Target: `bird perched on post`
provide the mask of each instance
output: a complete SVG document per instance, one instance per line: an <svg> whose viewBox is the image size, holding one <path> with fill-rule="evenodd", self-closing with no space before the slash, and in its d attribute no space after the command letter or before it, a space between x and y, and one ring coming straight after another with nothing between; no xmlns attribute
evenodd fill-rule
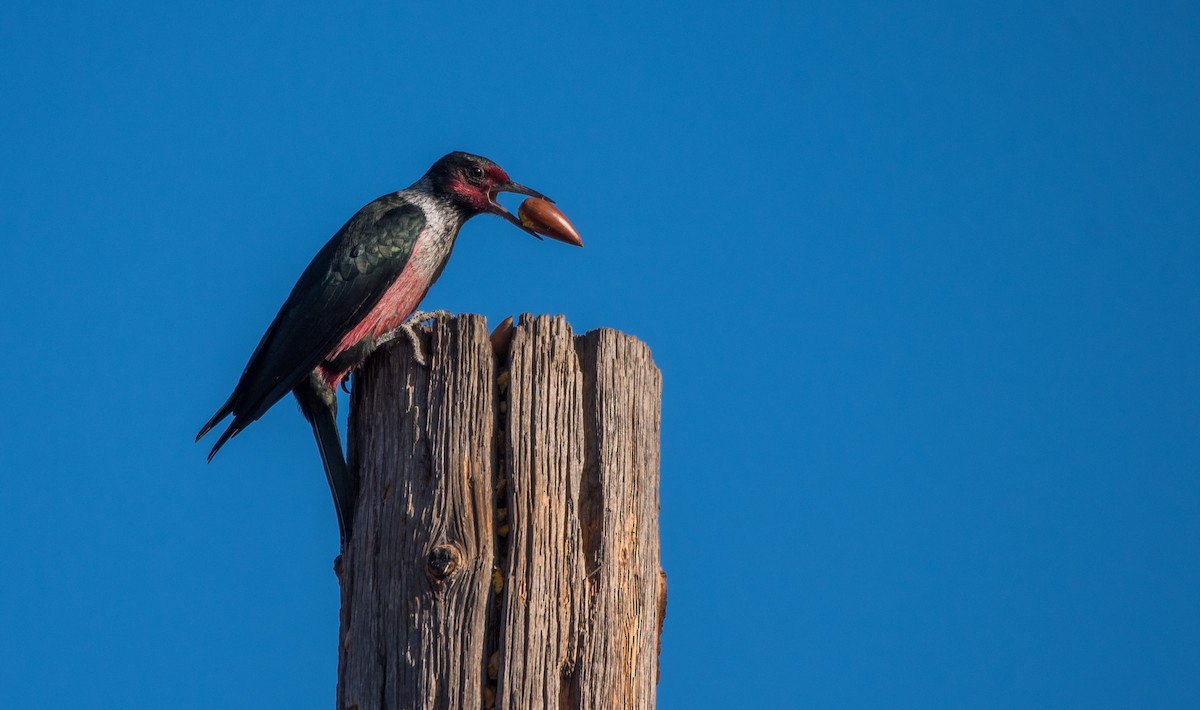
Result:
<svg viewBox="0 0 1200 710"><path fill-rule="evenodd" d="M424 361L410 325L431 316L414 310L444 269L461 227L470 217L487 212L500 215L528 233L539 236L496 201L498 192L511 192L548 200L542 194L512 181L502 168L487 158L456 151L441 158L411 187L383 196L360 209L317 254L301 276L254 351L230 397L200 430L197 441L228 416L234 417L208 454L209 461L227 441L260 417L289 392L293 392L315 436L337 512L343 548L350 534L358 488L357 472L348 471L336 423L336 388L378 346L402 333L413 342L416 359ZM547 232L549 236L575 244L578 240Z"/></svg>

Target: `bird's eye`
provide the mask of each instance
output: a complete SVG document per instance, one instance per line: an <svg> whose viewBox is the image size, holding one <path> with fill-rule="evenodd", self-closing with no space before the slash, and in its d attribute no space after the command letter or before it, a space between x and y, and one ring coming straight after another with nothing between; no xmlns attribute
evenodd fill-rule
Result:
<svg viewBox="0 0 1200 710"><path fill-rule="evenodd" d="M476 165L477 166L472 166L467 169L466 174L467 179L471 182L478 185L483 183L485 176L485 172L483 168Z"/></svg>

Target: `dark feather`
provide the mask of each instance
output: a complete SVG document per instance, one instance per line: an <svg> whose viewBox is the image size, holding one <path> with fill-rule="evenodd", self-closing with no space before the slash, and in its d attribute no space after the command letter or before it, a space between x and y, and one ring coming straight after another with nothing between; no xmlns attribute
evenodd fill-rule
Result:
<svg viewBox="0 0 1200 710"><path fill-rule="evenodd" d="M338 520L342 550L344 550L351 533L355 504L357 500L359 487L357 473L349 469L346 463L336 421L336 393L326 387L319 377L310 376L293 390L302 412L311 425L334 502Z"/></svg>
<svg viewBox="0 0 1200 710"><path fill-rule="evenodd" d="M427 221L421 209L392 193L365 206L341 228L310 262L255 350L230 398L201 430L198 439L231 413L234 420L214 445L210 459L225 442L253 422L304 379L376 304L403 270Z"/></svg>

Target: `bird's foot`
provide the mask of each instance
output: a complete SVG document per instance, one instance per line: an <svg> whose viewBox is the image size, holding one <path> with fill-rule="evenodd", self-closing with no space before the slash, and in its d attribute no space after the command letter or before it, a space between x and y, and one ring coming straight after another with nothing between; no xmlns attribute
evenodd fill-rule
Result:
<svg viewBox="0 0 1200 710"><path fill-rule="evenodd" d="M424 311L418 310L413 313L401 326L380 336L376 341L376 346L389 342L402 335L406 337L411 344L414 360L423 366L427 366L428 362L424 355L420 339L415 331L413 326L432 320L452 317L453 314L445 310Z"/></svg>

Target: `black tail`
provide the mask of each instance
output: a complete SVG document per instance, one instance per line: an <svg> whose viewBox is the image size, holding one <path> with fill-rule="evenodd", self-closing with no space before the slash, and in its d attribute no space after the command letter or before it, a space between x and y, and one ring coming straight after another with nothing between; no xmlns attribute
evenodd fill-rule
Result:
<svg viewBox="0 0 1200 710"><path fill-rule="evenodd" d="M202 438L221 421L232 412L234 400L236 396L236 391L202 428L196 436L196 443ZM217 452L229 439L240 431L247 423L238 423L236 415L235 420L219 438L208 455L207 459L210 463Z"/></svg>
<svg viewBox="0 0 1200 710"><path fill-rule="evenodd" d="M316 376L307 379L293 390L302 412L312 427L334 502L340 530L343 551L350 535L358 492L358 479L349 469L345 460L336 421L336 393L328 390Z"/></svg>

